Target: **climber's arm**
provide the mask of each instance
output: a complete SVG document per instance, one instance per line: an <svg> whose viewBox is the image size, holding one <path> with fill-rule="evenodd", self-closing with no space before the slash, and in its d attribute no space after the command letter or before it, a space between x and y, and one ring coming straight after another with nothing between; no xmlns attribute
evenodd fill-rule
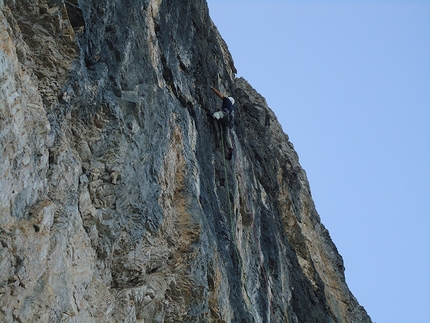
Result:
<svg viewBox="0 0 430 323"><path fill-rule="evenodd" d="M212 86L211 87L211 88L214 92L219 98L223 99L224 97L222 93Z"/></svg>

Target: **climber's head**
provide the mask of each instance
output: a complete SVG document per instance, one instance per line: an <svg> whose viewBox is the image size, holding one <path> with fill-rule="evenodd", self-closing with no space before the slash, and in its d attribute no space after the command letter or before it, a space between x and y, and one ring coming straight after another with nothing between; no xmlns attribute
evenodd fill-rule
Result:
<svg viewBox="0 0 430 323"><path fill-rule="evenodd" d="M235 102L235 101L233 97L228 97L228 98L230 101L233 106Z"/></svg>

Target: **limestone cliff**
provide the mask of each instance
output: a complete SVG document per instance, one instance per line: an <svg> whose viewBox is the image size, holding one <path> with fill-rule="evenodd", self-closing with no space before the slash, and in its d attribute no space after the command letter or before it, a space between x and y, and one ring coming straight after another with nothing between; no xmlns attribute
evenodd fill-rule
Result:
<svg viewBox="0 0 430 323"><path fill-rule="evenodd" d="M227 47L211 20L205 0L0 0L0 322L372 322L346 286L342 260L315 210L304 170L300 167L296 152L263 98L243 78L235 79L235 68ZM210 113L220 108L220 101L210 89L210 84L236 98L236 127L232 132L234 152L232 160L226 160L220 135Z"/></svg>

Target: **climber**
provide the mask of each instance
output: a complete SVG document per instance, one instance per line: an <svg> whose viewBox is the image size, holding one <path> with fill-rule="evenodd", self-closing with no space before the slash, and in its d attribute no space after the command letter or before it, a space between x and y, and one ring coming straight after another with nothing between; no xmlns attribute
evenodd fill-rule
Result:
<svg viewBox="0 0 430 323"><path fill-rule="evenodd" d="M223 139L226 144L227 148L227 153L226 157L229 161L232 157L233 149L230 134L230 129L234 127L233 118L234 120L233 106L235 102L234 98L225 96L218 90L212 86L210 87L218 97L223 100L221 110L215 112L212 116L219 121L220 125L222 128Z"/></svg>

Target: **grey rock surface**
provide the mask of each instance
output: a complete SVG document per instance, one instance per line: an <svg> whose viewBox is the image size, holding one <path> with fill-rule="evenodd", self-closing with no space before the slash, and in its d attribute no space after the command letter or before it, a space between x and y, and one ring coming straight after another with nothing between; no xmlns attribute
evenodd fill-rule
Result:
<svg viewBox="0 0 430 323"><path fill-rule="evenodd" d="M315 209L307 179L292 145L265 101L243 78L236 78L233 60L225 43L211 20L205 0L110 0L0 0L0 322L9 322L367 322L371 320L349 290L345 282L343 261ZM234 148L233 159L226 160L221 130L210 115L220 107L221 102L210 89L211 84L236 99L235 112L236 127L231 132Z"/></svg>

